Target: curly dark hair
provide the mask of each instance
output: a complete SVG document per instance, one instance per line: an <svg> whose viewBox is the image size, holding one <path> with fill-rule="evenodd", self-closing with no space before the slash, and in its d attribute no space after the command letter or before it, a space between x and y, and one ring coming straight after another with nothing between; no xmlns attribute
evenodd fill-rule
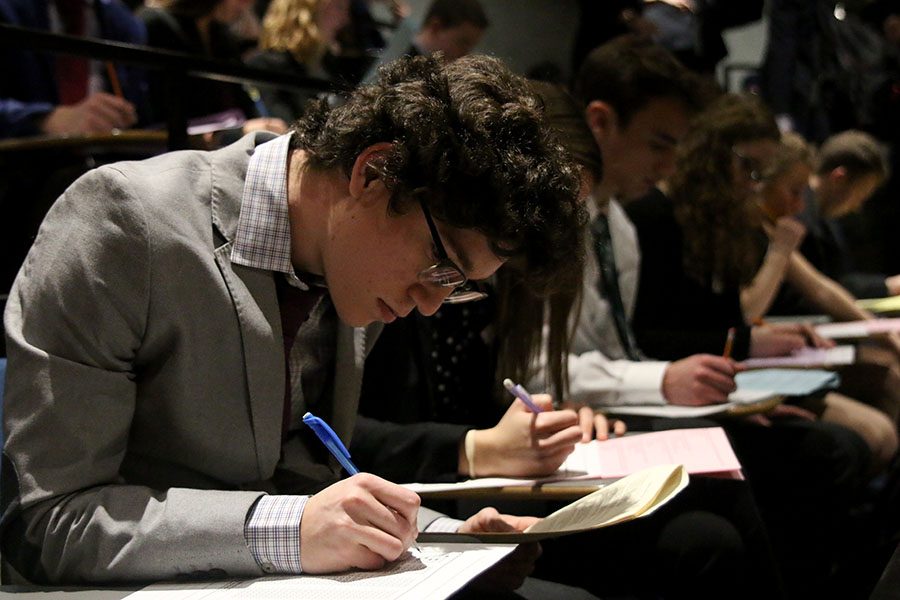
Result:
<svg viewBox="0 0 900 600"><path fill-rule="evenodd" d="M721 97L695 118L689 132L680 145L676 171L670 181L675 215L684 233L684 262L687 273L706 286L717 283L727 286L743 285L751 281L759 266L758 230L763 216L755 200L740 201L735 197L732 170L733 146L739 143L767 139L779 142L780 134L773 117L766 107L755 97L728 94Z"/></svg>
<svg viewBox="0 0 900 600"><path fill-rule="evenodd" d="M445 65L430 57L403 58L381 68L377 83L357 89L342 106L331 107L323 101L313 105L293 127L292 148L306 150L310 169L339 169L348 174L361 151L374 144L387 141L393 144L379 167L392 194L389 210L398 215L415 205L415 194L422 194L435 218L452 227L477 230L487 237L494 253L522 269L532 290L542 293L574 285L581 268L582 226L587 216L578 200L579 180L575 165L545 123L542 102L532 93L524 79L511 73L499 60L484 56L469 56Z"/></svg>

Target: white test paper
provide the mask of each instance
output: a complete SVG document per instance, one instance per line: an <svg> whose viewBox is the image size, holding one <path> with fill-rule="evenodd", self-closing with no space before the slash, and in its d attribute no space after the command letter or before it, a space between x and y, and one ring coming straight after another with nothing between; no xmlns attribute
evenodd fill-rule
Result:
<svg viewBox="0 0 900 600"><path fill-rule="evenodd" d="M754 390L738 389L730 394L726 403L701 406L661 405L626 405L607 407L603 410L609 414L618 415L629 415L672 418L695 418L724 413L738 406L751 406L758 403L768 402L778 395L768 390Z"/></svg>
<svg viewBox="0 0 900 600"><path fill-rule="evenodd" d="M806 347L787 356L748 359L742 362L743 366L750 369L781 367L788 368L794 367L806 368L848 365L854 363L856 358L856 347L849 345L844 345L831 348L812 348Z"/></svg>
<svg viewBox="0 0 900 600"><path fill-rule="evenodd" d="M402 558L377 571L357 571L327 575L282 576L203 582L175 583L156 583L127 596L127 600L294 600L298 598L315 598L319 600L444 600L515 549L516 544L419 543L420 551L413 548Z"/></svg>

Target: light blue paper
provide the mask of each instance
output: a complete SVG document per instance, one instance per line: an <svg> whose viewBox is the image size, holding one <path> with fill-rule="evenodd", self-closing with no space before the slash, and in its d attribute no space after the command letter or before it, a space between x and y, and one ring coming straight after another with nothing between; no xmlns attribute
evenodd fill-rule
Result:
<svg viewBox="0 0 900 600"><path fill-rule="evenodd" d="M824 370L808 369L760 369L738 373L735 377L738 390L746 390L767 391L772 393L793 396L805 395L822 390L832 389L840 385L840 377L838 373Z"/></svg>

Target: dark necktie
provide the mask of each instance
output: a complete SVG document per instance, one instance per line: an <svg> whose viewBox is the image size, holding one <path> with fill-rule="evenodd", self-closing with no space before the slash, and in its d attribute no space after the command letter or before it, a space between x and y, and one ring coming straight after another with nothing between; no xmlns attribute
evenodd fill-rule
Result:
<svg viewBox="0 0 900 600"><path fill-rule="evenodd" d="M56 71L60 105L67 105L75 104L87 97L89 72L89 62L85 57L72 55L61 54L56 57ZM64 33L77 36L84 36L85 32L86 5L84 0L54 0L62 23Z"/></svg>
<svg viewBox="0 0 900 600"><path fill-rule="evenodd" d="M600 271L599 292L609 303L619 339L626 356L631 360L641 360L641 356L626 316L620 291L613 247L609 229L608 218L606 214L600 214L592 224L593 244Z"/></svg>
<svg viewBox="0 0 900 600"><path fill-rule="evenodd" d="M281 274L275 274L276 288L282 325L285 366L285 389L283 409L282 434L283 438L287 436L291 423L291 408L292 392L290 366L290 355L293 344L300 327L307 319L316 303L326 290L320 287L312 287L308 290L303 290L289 284Z"/></svg>

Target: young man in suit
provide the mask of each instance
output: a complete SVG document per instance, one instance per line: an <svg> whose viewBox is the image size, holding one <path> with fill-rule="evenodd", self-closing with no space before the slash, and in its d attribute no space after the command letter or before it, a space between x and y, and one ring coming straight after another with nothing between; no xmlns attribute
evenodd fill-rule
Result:
<svg viewBox="0 0 900 600"><path fill-rule="evenodd" d="M340 108L321 103L282 138L258 132L218 152L185 152L98 168L74 183L49 213L13 288L5 316L10 358L3 420L7 438L2 466L2 550L4 559L32 581L100 583L205 574L239 576L377 568L401 555L416 537L418 497L367 473L347 478L299 420L307 409L326 419L346 443L353 428L364 358L385 323L416 310L431 315L442 302L477 298L473 280L488 278L506 259L516 262L536 289L552 289L580 255L582 215L574 170L544 126L540 104L524 83L493 58L469 57L444 66L430 57L399 61L384 71L376 85L360 88ZM462 524L462 530L525 527L529 521L488 511ZM419 515L418 526L444 526Z"/></svg>

